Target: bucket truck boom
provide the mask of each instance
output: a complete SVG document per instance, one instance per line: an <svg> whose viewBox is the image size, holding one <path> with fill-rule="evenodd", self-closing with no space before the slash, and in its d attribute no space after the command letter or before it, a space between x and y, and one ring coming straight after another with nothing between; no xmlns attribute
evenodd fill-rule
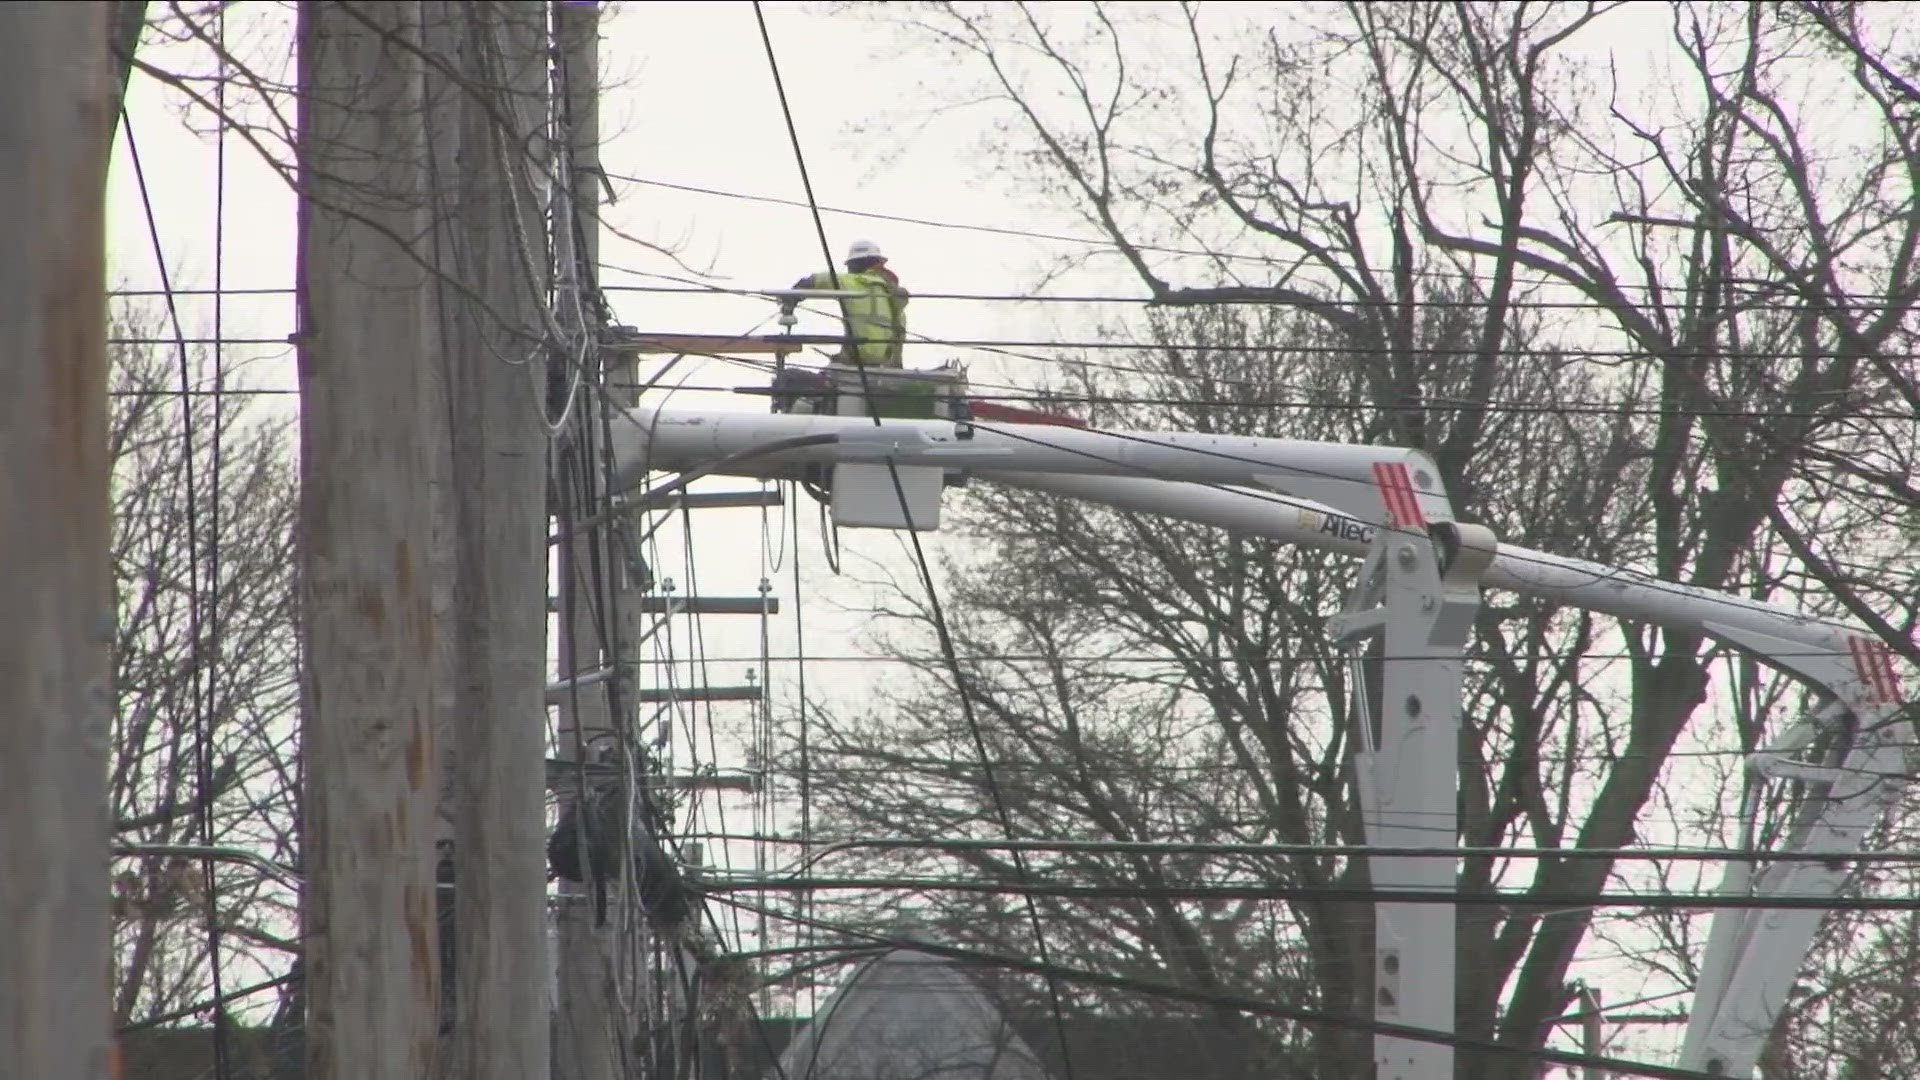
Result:
<svg viewBox="0 0 1920 1080"><path fill-rule="evenodd" d="M1833 857L1728 865L1722 891L1752 897L1834 898L1846 882L1847 864L1904 786L1902 683L1885 644L1865 630L1748 599L1667 582L1637 572L1498 543L1487 529L1457 522L1432 460L1409 449L1211 435L1104 431L1072 426L978 422L966 414L929 418L731 413L642 405L611 433L617 472L628 485L659 469L784 478L807 468L865 467L835 480L887 488L852 502L881 527L937 529L939 488L971 478L1220 526L1365 559L1360 583L1334 630L1343 641L1385 636L1381 701L1356 703L1357 776L1370 847L1432 850L1432 857L1380 856L1370 860L1374 882L1388 897L1377 906L1376 1015L1382 1020L1450 1033L1454 1022L1454 909L1448 904L1393 904L1392 890L1454 888L1455 809L1463 650L1485 586L1506 589L1627 619L1699 631L1817 688L1825 703L1748 762L1760 776L1799 782L1807 797L1784 851ZM1714 1075L1749 1076L1821 921L1820 910L1804 907L1727 909L1715 915L1680 1064ZM1374 1050L1381 1080L1453 1080L1450 1048L1381 1036ZM1818 762L1798 757L1819 735L1831 747ZM891 519L874 509L890 499L898 509Z"/></svg>

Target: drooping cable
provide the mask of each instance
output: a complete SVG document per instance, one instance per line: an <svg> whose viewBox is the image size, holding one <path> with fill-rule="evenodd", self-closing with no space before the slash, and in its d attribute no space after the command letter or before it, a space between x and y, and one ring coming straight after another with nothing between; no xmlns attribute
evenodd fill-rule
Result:
<svg viewBox="0 0 1920 1080"><path fill-rule="evenodd" d="M1085 986L1280 1020L1304 1026L1384 1036L1508 1058L1597 1069L1622 1077L1644 1077L1653 1080L1711 1080L1717 1074L1610 1057L1507 1042L1389 1022L1370 1017L1299 1006L1233 993L1072 967L933 941L876 933L841 923L821 920L818 927L850 939L849 945L903 949L963 964L1057 978Z"/></svg>
<svg viewBox="0 0 1920 1080"><path fill-rule="evenodd" d="M221 553L225 409L224 318L224 271L228 133L230 120L226 106L228 54L226 35L226 9L224 4L215 16L219 59L215 89L216 111L212 333L215 340L211 355L213 390L211 405L212 429L209 469L212 494L209 506L207 624L204 677L209 687L196 758L198 776L201 843L211 847L215 842L213 820L215 792L214 765L214 703L221 661ZM214 860L202 858L213 996L224 996L224 978L218 944L221 932ZM230 1067L228 1047L218 1046L215 1051L216 1075L224 1080ZM225 1009L215 1019L217 1041L227 1038Z"/></svg>
<svg viewBox="0 0 1920 1080"><path fill-rule="evenodd" d="M874 212L822 205L817 209L823 213L930 228L1111 249L1117 247L1111 237L1080 236L1036 230ZM806 209L810 204L786 198L672 182L654 178L608 173L609 180L723 199ZM1272 255L1253 252L1227 252L1138 244L1135 249L1147 253L1244 262L1270 267L1276 262ZM1780 295L1778 290L1761 281L1742 283L1749 292L1735 293L1743 301ZM1862 305L1884 307L1905 298L1885 293L1864 293L1852 298ZM1516 285L1550 287L1565 285L1557 279L1515 277ZM1660 286L1620 282L1615 285L1624 291L1658 295ZM1474 301L1415 301L1414 307L1473 307ZM1455 279L1449 271L1416 269L1410 272L1416 278ZM1358 305L1402 304L1398 299L1349 301ZM1588 310L1591 302L1571 301L1553 305ZM1549 305L1533 301L1517 307L1537 308ZM1791 307L1784 300L1773 306ZM1473 277L1473 281L1488 281L1486 277Z"/></svg>
<svg viewBox="0 0 1920 1080"><path fill-rule="evenodd" d="M626 654L625 632L615 600L622 562L611 539L628 504L620 500L612 451L612 424L616 408L601 360L605 329L612 321L610 310L598 288L588 231L599 223L588 220L574 194L579 170L571 152L559 156L553 228L569 258L557 267L559 280L569 285L555 301L565 301L568 326L578 335L580 367L587 385L574 388L589 395L572 428L578 486L573 504L587 509L594 524L587 532L586 586L606 665L618 669ZM636 745L628 718L628 689L621 677L609 678L604 688L624 782L627 822L639 818L652 841L663 846L671 842L669 819L651 793L661 762ZM692 1005L693 984L679 951L664 949L658 935L646 938L645 958L631 905L621 905L619 957L634 969L651 964L654 1014L666 1018L667 961L688 991L684 1003ZM567 49L560 48L554 62L560 92L553 95L557 143L570 149L576 145L571 89L575 74L567 70ZM620 835L622 896L645 883L633 881L631 868L637 864L632 829ZM608 991L616 1000L625 993L626 985L614 971ZM618 1051L623 1060L636 1048L623 1030ZM682 1024L667 1025L677 1036ZM637 540L630 554L639 555Z"/></svg>
<svg viewBox="0 0 1920 1080"><path fill-rule="evenodd" d="M918 530L913 528L906 495L896 464L889 458L887 468L904 519L909 523L907 533L918 574L925 591L939 646L950 671L964 721L982 769L982 776L1000 827L1010 841L1018 834L995 774L986 741L977 716ZM797 128L797 124L781 77L776 51L760 0L754 0L755 16L786 129L818 239L831 276L830 283L838 292L838 276ZM1057 978L1049 972L1045 979L1052 1016L1060 1046L1065 1080L1076 1080L1066 1027L1062 996ZM1050 951L1037 899L1031 892L1022 892L1040 964L1050 966ZM863 397L876 427L882 424L864 360L856 346L849 349L860 377ZM1031 879L1025 855L1011 853L1016 876L1023 883Z"/></svg>
<svg viewBox="0 0 1920 1080"><path fill-rule="evenodd" d="M211 847L214 792L212 740L204 601L200 561L202 557L195 409L191 360L177 301L171 290L171 281L149 186L131 118L123 103L121 109L122 131L140 195L149 238L176 342L182 421L182 472L188 596L187 611L189 654L187 677L194 720L197 822L203 843ZM214 859L203 855L200 868L205 896L205 928L214 1005L213 1015L215 1074L218 1080L231 1080L229 1033L222 970L222 932L218 908L217 881Z"/></svg>
<svg viewBox="0 0 1920 1080"><path fill-rule="evenodd" d="M801 561L799 487L797 482L789 486L788 500L792 505L793 564L792 568L796 683L799 713L797 737L800 815L800 840L802 852L810 856L812 844L812 781L810 703L807 687L807 659L805 651L804 595ZM812 896L795 897L800 914L805 918L814 915ZM808 978L809 1016L817 1007L816 980ZM806 944L814 943L811 927L806 930ZM797 999L798 986L793 989Z"/></svg>

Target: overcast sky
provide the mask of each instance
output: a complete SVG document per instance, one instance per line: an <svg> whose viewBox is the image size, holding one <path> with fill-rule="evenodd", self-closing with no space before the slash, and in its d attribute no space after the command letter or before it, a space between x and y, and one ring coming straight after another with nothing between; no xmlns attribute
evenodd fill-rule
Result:
<svg viewBox="0 0 1920 1080"><path fill-rule="evenodd" d="M813 219L803 208L682 192L633 181L645 180L798 201L804 193L751 4L725 2L616 5L604 23L603 166L617 180L602 239L606 285L667 283L634 271L686 277L684 269L626 236L665 245L725 286L781 287L824 264ZM1061 229L1067 222L1007 216L1007 201L983 184L960 150L927 144L889 166L848 132L863 117L849 105L888 91L869 82L851 94L862 56L885 54L888 35L861 19L819 17L791 3L764 6L816 195L822 204L873 213L997 227ZM226 289L289 289L293 279L294 203L286 186L239 137L228 137L223 236L216 226L218 155L203 115L183 123L179 93L136 75L127 108L166 265L176 291L211 290L221 266ZM960 229L912 226L828 213L825 230L836 256L856 237L879 241L910 288L923 292L1005 292L1029 277L1047 251L1038 242ZM296 385L293 353L278 343L291 331L291 302L283 294L229 297L222 319L228 364L250 388L285 391ZM111 275L123 289L158 289L161 279L140 187L124 138L118 145L110 189ZM774 313L764 300L613 292L620 321L646 330L745 331ZM699 566L703 591L745 595L758 585L760 544L750 539L757 514L749 511L702 516L735 541ZM986 305L925 301L913 310L914 332L934 337L994 337L1023 325L1018 315ZM245 24L237 16L229 33L260 64L285 64L286 23L271 12ZM673 377L697 386L764 384L752 371L712 361L680 365ZM756 636L734 620L713 620L709 651L726 656L757 654ZM150 44L142 59L171 71L210 72L202 50ZM215 309L209 297L185 296L178 303L187 338L211 336ZM809 629L808 651L828 656L853 651L832 634L832 613L822 610ZM891 534L847 533L842 543L886 555L899 547ZM760 399L705 394L717 408L752 409ZM925 345L911 362L935 364L950 354ZM817 543L802 564L821 564ZM807 540L818 529L809 503Z"/></svg>
<svg viewBox="0 0 1920 1080"><path fill-rule="evenodd" d="M729 288L782 287L825 264L812 215L800 207L690 193L638 182L644 180L776 199L802 200L802 184L751 3L614 4L603 24L603 164L617 188L602 235L604 275L619 321L642 329L738 333L764 322L774 311L765 300L620 292L619 285L672 283L643 273L688 276L671 260L625 237L661 244ZM865 61L894 53L891 34L860 18L825 17L798 4L770 3L765 10L815 193L823 206L954 224L1086 234L1068 219L1010 211L1005 191L983 181L965 146L921 138L906 155L850 132L867 118L859 104L911 93L912 67ZM172 285L182 291L212 289L218 262L227 288L289 290L294 274L294 204L287 187L238 136L227 140L224 235L216 227L218 157L204 115L185 123L178 93L136 74L127 107ZM881 242L909 289L924 292L1016 292L1061 245L979 231L873 220L828 212L825 232L837 257L854 238ZM230 296L222 313L225 338L248 339L225 350L226 361L248 387L284 391L296 385L293 351L281 345L293 323L285 292L268 296ZM110 187L111 275L126 289L157 289L162 284L140 188L124 138L118 145ZM1037 335L1060 314L1000 305L924 300L912 307L912 331L933 338ZM256 63L285 70L287 20L270 9L248 21L236 15L229 35ZM756 586L758 546L733 545L735 555L700 569L708 592ZM715 360L680 364L672 378L697 386L765 384L763 375ZM142 59L167 70L210 73L210 62L200 49L149 44ZM212 298L185 296L178 304L188 338L213 334ZM846 533L842 544L886 555L900 546L891 534ZM851 651L823 635L833 627L825 613L809 628L809 651L826 655ZM676 403L704 400L724 409L753 409L760 400L725 394L679 396ZM909 350L910 364L933 366L957 353L926 344ZM978 377L1000 377L992 358L975 354ZM723 511L728 533L755 515ZM893 86L872 80L889 74L907 80ZM726 644L737 627L715 627ZM819 565L817 546L802 562Z"/></svg>
<svg viewBox="0 0 1920 1080"><path fill-rule="evenodd" d="M814 221L804 208L683 192L637 182L643 180L800 201L803 188L751 4L725 2L616 4L603 23L603 163L617 190L602 236L605 285L663 283L635 271L686 277L684 269L624 235L667 246L729 288L781 287L825 265ZM263 399L270 409L293 409L294 354L282 343L292 328L295 205L287 186L239 136L228 136L222 199L219 153L205 114L186 109L179 93L136 73L127 100L129 128L145 174L144 196L126 137L118 141L109 189L110 278L118 289L158 290L164 265L174 290L270 290L269 295L231 295L220 312L226 362L238 385L283 393ZM1064 228L1069 222L1008 214L1008 201L982 182L960 149L929 144L888 166L850 133L862 98L888 96L886 86L855 81L865 55L884 55L889 36L861 19L822 18L794 4L771 3L765 9L815 193L824 206L994 228ZM786 608L768 627L772 655L795 656L792 528L746 509L696 514L697 563L687 563L677 524L664 530L651 561L684 595L693 574L702 595L753 596L765 575ZM908 286L918 292L1011 292L1049 253L1037 242L965 229L912 226L828 212L824 225L836 257L857 237L879 241ZM881 665L859 661L861 617L842 612L871 595L826 571L815 506L801 506L800 553L810 700L858 701ZM743 332L774 314L766 301L614 292L618 320L646 330ZM675 627L672 655L716 657L705 676L712 684L738 684L761 651L758 619L707 618L700 644ZM1001 337L1032 323L990 305L922 302L913 311L914 332L934 337ZM232 46L265 70L287 72L288 22L279 10L242 7L230 22ZM852 565L866 552L897 573L908 570L897 535L849 531L840 540ZM149 40L141 59L171 72L213 73L205 50ZM674 376L696 385L765 384L752 370L708 362L680 365ZM709 719L724 745L747 723L749 707L726 703L698 716L690 734L707 741ZM186 338L212 337L216 321L212 297L182 295L176 303ZM724 819L709 805L693 828L746 832L745 806L730 799ZM795 664L775 662L772 683L779 704L796 703ZM674 732L679 766L715 762L709 747L688 748L685 726ZM764 400L709 393L675 401L707 400L720 409L751 409ZM932 366L949 354L923 352L909 362ZM737 748L725 746L717 763L739 766ZM735 848L735 863L752 866L752 852ZM146 313L164 315L167 308L149 300ZM723 479L705 487L742 487Z"/></svg>
<svg viewBox="0 0 1920 1080"><path fill-rule="evenodd" d="M787 201L804 195L752 6L743 2L617 4L604 25L603 164L618 191L602 236L606 286L661 282L647 274L685 275L669 260L620 234L671 246L722 284L738 288L779 287L824 264L813 220L803 208L672 189L669 184ZM918 138L853 130L880 118L882 107L915 101L939 67L901 46L896 34L861 17L830 17L798 4L770 3L765 8L815 192L823 206L965 226L1086 235L1087 227L991 181L976 156L983 128L963 117L935 125ZM118 143L110 188L111 272L116 286L157 289L163 263L177 289L211 289L219 266L227 288L288 289L293 281L293 201L284 183L237 137L227 143L223 242L218 248L216 142L183 119L178 95L137 74L128 98L129 128L146 168L145 201L124 138ZM824 223L835 258L856 237L879 241L914 292L1016 292L1034 281L1046 261L1076 246L971 229L875 220L829 211ZM699 590L707 594L750 595L767 574L784 603L793 600L791 536L777 521L763 539L755 511L728 511L697 520ZM224 353L251 389L287 391L294 385L293 354L282 342L292 329L290 302L283 294L230 298L223 314L226 337L252 339ZM619 321L648 331L743 332L773 314L769 304L751 299L614 292ZM838 613L838 601L859 603L865 594L825 572L811 503L801 513L807 653L827 657L857 654L859 619ZM912 309L913 333L939 338L1054 336L1075 314L989 304L921 300ZM752 619L709 619L707 653L729 659L710 673L713 683L735 683L759 648L759 630ZM258 61L286 65L287 39L280 9L266 6L234 21ZM878 665L825 660L808 666L811 692L856 701ZM850 531L841 538L852 556L872 555L897 572L905 569L898 536ZM1054 286L1061 290L1138 293L1112 260ZM168 70L210 73L206 54L189 46L149 46L142 59ZM701 386L761 383L745 369L707 361L676 372ZM179 308L187 337L211 335L215 309L206 298L185 298ZM660 554L658 570L687 589L686 565L676 539ZM771 652L790 657L794 649L791 608L771 626ZM977 377L1031 376L1035 369L974 356ZM954 353L923 344L909 348L909 363L929 367ZM718 408L753 409L757 400L717 393L700 398ZM774 670L776 697L792 701L792 665ZM1635 30L1623 22L1609 41L1631 49ZM147 210L150 201L162 259L156 259Z"/></svg>

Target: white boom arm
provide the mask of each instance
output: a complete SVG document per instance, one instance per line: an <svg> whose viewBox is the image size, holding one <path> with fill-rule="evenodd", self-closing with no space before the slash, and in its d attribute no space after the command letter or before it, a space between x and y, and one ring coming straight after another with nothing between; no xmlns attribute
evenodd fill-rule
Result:
<svg viewBox="0 0 1920 1080"><path fill-rule="evenodd" d="M1773 863L1755 874L1751 863L1733 862L1725 870L1720 892L1731 896L1836 897L1848 877L1845 858L1856 853L1906 785L1903 748L1913 737L1900 723L1902 684L1885 644L1865 630L1742 598L1660 580L1647 575L1501 543L1481 579L1483 584L1632 620L1701 632L1802 678L1830 695L1828 707L1796 723L1748 763L1761 776L1805 782L1815 791L1783 852L1834 855L1832 863L1800 859ZM1731 1077L1750 1076L1823 918L1817 907L1727 909L1715 914L1682 1052L1680 1066ZM1331 551L1364 556L1373 538L1373 526L1329 509L1272 495L1145 479L995 472L978 474L984 480L1194 521ZM1792 756L1824 731L1841 730L1851 715L1852 741L1825 762L1810 765Z"/></svg>
<svg viewBox="0 0 1920 1080"><path fill-rule="evenodd" d="M1846 881L1845 864L1902 789L1901 682L1885 645L1865 630L1754 601L1664 581L1636 572L1497 543L1483 528L1457 523L1430 458L1411 450L1244 437L1100 431L1058 426L736 413L642 406L612 431L613 453L622 482L635 485L647 471L708 469L733 475L779 476L805 464L961 470L984 480L1213 525L1367 559L1360 586L1335 631L1346 641L1382 634L1392 661L1383 665L1382 700L1357 709L1358 783L1369 842L1380 847L1447 849L1457 843L1456 800L1461 658L1484 584L1633 620L1702 632L1824 690L1830 703L1749 762L1762 775L1803 782L1811 795L1784 852L1833 855L1833 860L1729 865L1721 890L1742 896L1833 897ZM1821 921L1818 909L1728 909L1715 915L1680 1064L1717 1075L1749 1076ZM1378 911L1377 1013L1383 1019L1444 1033L1454 1029L1454 911L1449 905L1381 903ZM1375 1048L1381 1080L1452 1080L1452 1053L1443 1045L1380 1037ZM1452 859L1400 857L1369 861L1378 888L1453 888ZM1813 764L1792 757L1821 732L1845 733L1844 748Z"/></svg>

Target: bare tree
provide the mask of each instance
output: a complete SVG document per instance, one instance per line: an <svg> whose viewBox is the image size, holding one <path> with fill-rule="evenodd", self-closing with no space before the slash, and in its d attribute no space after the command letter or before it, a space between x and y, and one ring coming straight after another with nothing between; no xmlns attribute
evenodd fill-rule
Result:
<svg viewBox="0 0 1920 1080"><path fill-rule="evenodd" d="M190 385L182 397L177 355L156 346L123 345L113 348L109 440L115 477L112 549L119 616L114 665L117 692L109 786L116 844L132 846L212 844L240 848L284 865L297 861L296 665L291 590L292 527L295 498L289 417L268 414L256 396L215 383L203 356L189 357ZM174 1012L208 994L208 898L200 862L176 853L122 859L114 875L116 1018L123 1024ZM244 863L220 863L213 895L229 978L253 983L284 968L297 920L287 885ZM202 789L199 764L204 752L212 788ZM142 326L116 336L152 338L155 331Z"/></svg>
<svg viewBox="0 0 1920 1080"><path fill-rule="evenodd" d="M1527 546L1643 567L1665 577L1866 619L1901 648L1916 616L1910 572L1915 501L1900 481L1916 440L1901 357L1920 290L1911 179L1913 122L1871 62L1834 70L1809 24L1743 5L1346 5L1202 16L1192 5L1091 5L1092 19L1033 4L882 7L918 45L946 47L997 118L989 153L1010 178L1078 212L1162 305L1263 304L1319 325L1313 352L1262 350L1301 327L1263 314L1152 321L1157 360L1098 358L1149 373L1108 379L1099 396L1190 400L1186 415L1125 414L1184 428L1247 422L1223 403L1295 398L1335 413L1286 415L1284 433L1416 445L1434 453L1464 514ZM977 534L995 546L985 565L955 572L950 610L982 652L1108 657L1099 665L977 675L845 732L839 747L872 778L889 724L945 723L951 692L976 694L1014 771L1047 770L1013 797L1037 831L1072 822L1103 836L1177 832L1173 798L1123 771L1204 746L1220 786L1190 787L1187 830L1358 840L1331 701L1343 687L1317 627L1338 594L1339 577L1263 574L1301 559L1248 542L1019 496L973 495ZM1734 665L1725 691L1708 693L1723 654L1697 636L1610 623L1492 597L1478 624L1462 760L1464 842L1613 847L1703 824L1730 840L1740 776L1693 768L1694 754L1748 750L1801 699L1762 668ZM1582 910L1538 916L1463 905L1459 1030L1526 1048L1548 1041L1576 996L1572 976L1591 931L1615 916ZM1342 1011L1367 1011L1367 913L1309 901L1290 905L1301 990ZM1507 884L1561 897L1670 877L1670 869L1568 859L1513 866L1468 860L1460 884L1468 894ZM1666 36L1670 77L1634 91L1604 64L1598 36L1625 19ZM1312 1040L1324 1076L1364 1071L1362 1046L1331 1035ZM1794 791L1754 790L1746 801L1759 839L1777 833ZM1173 659L1170 673L1116 675L1114 640ZM1108 955L1137 955L1150 904L1131 923L1078 919L1072 935L1123 925ZM1689 980L1691 935L1678 925L1668 941L1635 941ZM919 830L935 835L967 820L921 788ZM1356 869L1308 862L1273 880L1358 882ZM1807 535L1844 539L1848 575L1825 574ZM1532 1066L1506 1057L1461 1063L1471 1076L1528 1076ZM1870 118L1842 132L1818 121L1833 99ZM928 772L969 755L927 752L883 763ZM1104 747L1085 733L1139 731L1149 718L1174 729ZM873 826L914 793L882 810L843 805L848 822ZM1111 871L1149 887L1167 871L1140 863ZM1162 699L1120 697L1114 683L1159 688ZM1102 783L1090 762L1129 761ZM1186 951L1213 964L1227 946Z"/></svg>
<svg viewBox="0 0 1920 1080"><path fill-rule="evenodd" d="M294 4L233 5L222 0L172 0L142 4L120 0L113 51L116 61L134 76L148 78L168 90L167 98L188 126L210 133L222 126L305 200L318 198L296 162L296 123L300 94L293 72ZM529 174L520 181L538 190L559 181L555 158L544 138L524 138L527 124L507 111L517 91L500 78L462 70L457 59L397 39L378 21L385 2L338 0L343 14L404 52L414 51L427 69L503 130L521 132L523 139L503 151L503 161ZM417 237L389 236L418 266L460 298L487 312L496 331L517 335L524 331L512 312L498 312L477 289L442 265L431 243ZM135 7L145 6L144 40L196 45L204 60L168 67L166 59L138 52L128 42ZM382 195L353 178L332 174L325 179L347 195L326 195L331 209L378 233L383 227L351 200ZM702 275L703 270L681 262L673 248L632 233L583 204L578 208L592 228L671 259L689 274ZM484 20L495 20L528 0L494 0L473 9ZM545 269L523 265L525 273Z"/></svg>
<svg viewBox="0 0 1920 1080"><path fill-rule="evenodd" d="M927 683L882 696L869 713L819 718L813 784L829 827L856 835L995 839L993 800L1006 802L1021 834L1044 838L1359 844L1340 716L1350 669L1325 643L1325 624L1352 583L1349 566L1269 541L981 487L958 517L958 530L990 554L946 569L943 599L1000 784L988 789L951 697L958 689L925 645L933 611L910 583L879 614L905 621L884 650L910 658ZM1065 961L1206 990L1268 996L1350 1013L1370 997L1370 907L1337 894L1366 887L1365 867L1327 858L1108 857L1074 853L1035 869L1142 895L1098 901L1050 899L1050 947ZM1312 320L1273 309L1214 309L1164 316L1151 330L1167 347L1093 358L1060 392L1105 425L1354 441L1375 421L1363 398L1364 372L1328 362ZM1588 703L1567 659L1595 637L1593 620L1508 603L1483 639L1470 702L1468 821L1479 832L1553 846L1570 823L1562 793L1608 752L1606 725L1581 726L1577 710ZM1629 409L1555 413L1551 406L1595 394L1594 377L1541 352L1500 373L1500 399L1533 404L1490 416L1484 453L1515 465L1486 488L1482 514L1534 544L1565 546L1577 535L1609 547L1637 526L1611 495L1641 467ZM1003 898L931 896L947 934L1002 949L1023 945L1024 929L992 917ZM1180 902L1154 893L1207 880L1328 894L1290 904ZM1368 1057L1365 1042L1329 1036L1310 1043L1316 1075L1339 1076ZM963 866L1013 886L1019 877L1001 854L966 853ZM1457 340L1464 322L1451 307L1422 322L1420 341ZM925 853L898 856L875 869L903 871L933 862ZM1229 1030L1246 1026L1228 1010L1214 1015ZM1451 419L1436 409L1432 429L1446 433ZM1278 1032L1286 1045L1310 1033Z"/></svg>

